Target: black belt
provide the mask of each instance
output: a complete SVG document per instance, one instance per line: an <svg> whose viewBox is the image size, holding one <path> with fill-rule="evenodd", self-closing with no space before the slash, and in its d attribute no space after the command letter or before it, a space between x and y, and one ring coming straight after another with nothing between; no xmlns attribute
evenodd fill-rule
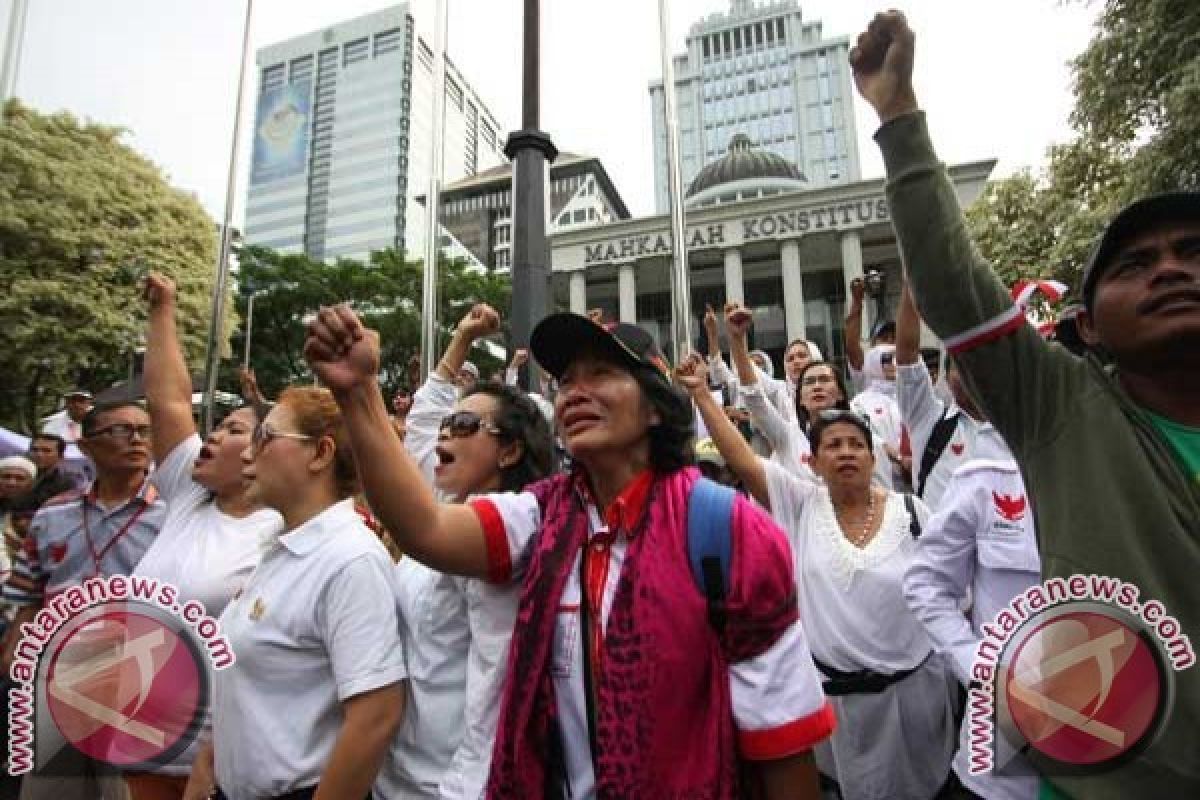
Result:
<svg viewBox="0 0 1200 800"><path fill-rule="evenodd" d="M278 796L272 800L310 800L315 796L316 790L316 786L308 788L296 790ZM213 796L213 800L228 800L228 796L218 787Z"/></svg>
<svg viewBox="0 0 1200 800"><path fill-rule="evenodd" d="M840 696L852 694L872 694L881 692L890 686L905 679L920 669L932 654L931 650L919 664L910 669L891 674L884 674L866 670L851 672L837 670L825 664L814 656L813 660L818 670L827 677L822 684L824 692L827 696Z"/></svg>

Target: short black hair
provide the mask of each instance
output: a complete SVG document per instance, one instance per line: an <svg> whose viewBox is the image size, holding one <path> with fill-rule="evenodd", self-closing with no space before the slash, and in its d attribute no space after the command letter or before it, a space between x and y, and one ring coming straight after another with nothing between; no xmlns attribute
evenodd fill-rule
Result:
<svg viewBox="0 0 1200 800"><path fill-rule="evenodd" d="M808 436L811 450L814 455L818 452L825 431L833 425L844 423L853 425L862 433L866 441L867 449L873 451L873 437L870 425L867 420L855 412L843 409L838 409L820 413L809 429Z"/></svg>
<svg viewBox="0 0 1200 800"><path fill-rule="evenodd" d="M516 387L480 381L463 394L463 399L480 393L496 400L497 406L491 417L503 441L520 443L523 452L516 463L500 469L502 490L514 492L522 490L526 486L551 474L555 470L556 459L553 436L550 426L541 410L525 392Z"/></svg>
<svg viewBox="0 0 1200 800"><path fill-rule="evenodd" d="M823 366L829 368L834 377L836 383L841 394L841 398L835 403L834 408L841 410L848 410L850 396L842 372L832 363L821 360L808 362L797 376L794 402L798 423L802 430L808 431L810 422L808 410L801 404L801 389L804 377L811 368Z"/></svg>
<svg viewBox="0 0 1200 800"><path fill-rule="evenodd" d="M65 439L57 434L47 433L37 433L32 436L30 442L31 446L34 442L41 441L49 441L54 443L60 457L65 455L67 443Z"/></svg>
<svg viewBox="0 0 1200 800"><path fill-rule="evenodd" d="M125 408L133 408L144 410L143 405L131 400L115 400L96 404L91 407L85 414L81 423L83 437L88 437L94 434L96 430L98 417L103 414Z"/></svg>
<svg viewBox="0 0 1200 800"><path fill-rule="evenodd" d="M649 428L650 459L651 467L658 473L670 473L691 465L695 462L694 446L695 430L693 408L691 401L681 390L671 385L662 373L652 366L644 366L630 371L646 399L659 415L660 423Z"/></svg>

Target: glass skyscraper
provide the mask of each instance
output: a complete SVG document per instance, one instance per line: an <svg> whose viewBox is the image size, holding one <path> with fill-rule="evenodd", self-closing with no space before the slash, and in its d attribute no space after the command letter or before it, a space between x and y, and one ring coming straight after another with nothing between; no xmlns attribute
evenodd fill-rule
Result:
<svg viewBox="0 0 1200 800"><path fill-rule="evenodd" d="M852 101L854 92L848 63L849 37L823 38L821 21L804 21L795 0L756 3L752 0L732 0L729 12L714 14L692 25L687 40L687 52L674 56L676 107L679 122L681 171L684 188L704 166L724 157L735 134L747 135L752 145L775 153L801 168L810 188L854 182L861 178ZM654 141L656 207L660 214L668 211L666 136L663 85L661 80L650 84Z"/></svg>
<svg viewBox="0 0 1200 800"><path fill-rule="evenodd" d="M339 257L364 258L373 250L394 247L421 256L425 235L425 210L415 199L427 192L432 128L433 53L416 28L408 4L401 4L258 50L259 87L244 234L245 242L323 260ZM447 59L443 180L453 182L504 162L502 127L452 63Z"/></svg>

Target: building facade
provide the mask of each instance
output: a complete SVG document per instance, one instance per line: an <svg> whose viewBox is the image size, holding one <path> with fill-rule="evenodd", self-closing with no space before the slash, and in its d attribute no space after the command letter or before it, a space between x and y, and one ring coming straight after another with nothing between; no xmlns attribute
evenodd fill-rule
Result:
<svg viewBox="0 0 1200 800"><path fill-rule="evenodd" d="M470 252L470 256L489 269L505 270L511 267L512 227L512 164L505 164L444 187L441 196L440 223L445 234L443 244L454 250L455 243ZM595 158L562 152L550 167L547 194L548 233L598 226L630 218L629 212L601 162Z"/></svg>
<svg viewBox="0 0 1200 800"><path fill-rule="evenodd" d="M686 221L694 347L699 347L705 305L720 309L728 301L742 302L754 312L753 346L766 350L779 366L787 343L800 337L816 342L828 360L842 361L845 350L843 331L849 283L875 269L884 275L883 293L868 305L864 328L869 331L879 318L891 318L900 292L901 266L882 178L807 190L777 155L734 147L708 174L713 182L693 181L694 195L730 196L725 202L699 204L687 210ZM608 318L638 324L650 332L667 353L672 352L670 274L673 246L670 215L659 215L575 231L561 231L551 236L553 299L558 308L582 313L589 308L602 308ZM960 202L965 208L980 195L996 161L988 160L948 168Z"/></svg>
<svg viewBox="0 0 1200 800"><path fill-rule="evenodd" d="M723 157L736 134L746 135L754 146L768 150L797 165L813 188L859 181L860 168L853 108L854 91L848 62L849 38L824 39L821 21L806 21L794 0L731 0L730 12L711 15L690 28L685 53L674 56L675 84L682 180L685 187L707 165ZM656 207L658 214L669 211L664 94L662 80L650 83L654 152Z"/></svg>
<svg viewBox="0 0 1200 800"><path fill-rule="evenodd" d="M394 247L422 253L427 220L415 197L428 189L434 79L432 50L419 33L406 3L260 49L257 54L259 77L254 143L244 229L246 242L324 260L340 257L364 258L373 250ZM504 162L502 127L453 64L447 59L443 178L450 182Z"/></svg>

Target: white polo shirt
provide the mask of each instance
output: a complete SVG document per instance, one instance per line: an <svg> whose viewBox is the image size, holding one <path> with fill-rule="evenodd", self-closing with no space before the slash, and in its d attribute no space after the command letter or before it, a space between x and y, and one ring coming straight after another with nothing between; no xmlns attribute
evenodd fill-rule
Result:
<svg viewBox="0 0 1200 800"><path fill-rule="evenodd" d="M1013 461L974 460L955 471L938 512L927 522L904 582L906 601L925 627L938 650L948 655L948 660L961 684L968 685L984 623L990 622L1018 595L1040 580L1040 564L1033 513L1017 464ZM969 726L964 724L954 768L963 784L981 796L1003 800L1025 800L1037 797L1038 779L1022 760L1010 766L1018 775L971 775L969 771ZM958 609L969 591L974 599L969 618Z"/></svg>
<svg viewBox="0 0 1200 800"><path fill-rule="evenodd" d="M832 725L832 712L825 698L799 619L795 621L770 649L754 658L728 666L734 722L741 737L771 738L776 732L780 741L790 736L813 734L812 741L788 741L801 750L827 737ZM568 797L586 799L595 795L595 777L589 741L583 669L585 638L581 616L581 586L579 578L582 552L576 556L559 604L551 655L551 668L568 782ZM541 526L540 509L532 493L490 494L474 500L472 505L492 507L480 515L490 553L512 565L511 578L520 580ZM603 589L601 631L603 636L621 573L629 540L623 535L616 536L609 548L609 562ZM610 531L595 506L589 505L590 541Z"/></svg>
<svg viewBox="0 0 1200 800"><path fill-rule="evenodd" d="M975 420L956 406L947 404L938 397L929 374L923 363L897 365L897 401L903 421L909 432L913 461L913 480L915 485L922 467L921 460L934 428L942 417L951 413L959 413L957 427L928 476L922 498L934 512L939 509L951 477L958 468L975 458L1001 459L1010 458L1011 454L999 432L989 423Z"/></svg>
<svg viewBox="0 0 1200 800"><path fill-rule="evenodd" d="M279 537L276 545L267 552L242 593L229 604L219 622L237 660L234 665L215 674L213 732L217 783L232 800L272 797L318 784L344 723L341 704L351 697L406 680L407 672L391 582L392 563L385 549L346 500L335 504L296 529Z"/></svg>

